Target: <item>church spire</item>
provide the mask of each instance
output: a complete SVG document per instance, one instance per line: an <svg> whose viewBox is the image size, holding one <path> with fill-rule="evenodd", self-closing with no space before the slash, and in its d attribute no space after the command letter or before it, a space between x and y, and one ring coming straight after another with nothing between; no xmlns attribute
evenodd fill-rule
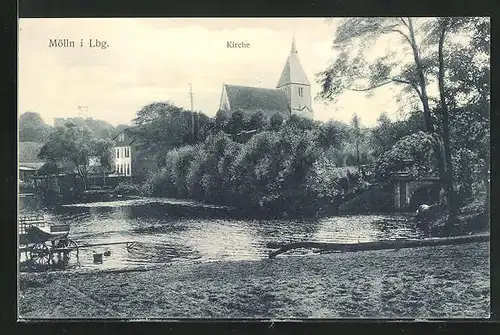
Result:
<svg viewBox="0 0 500 335"><path fill-rule="evenodd" d="M295 37L293 34L291 49L276 88L286 92L287 99L291 114L297 114L304 117L311 118L313 117L312 104L310 85L307 76L300 63L296 47Z"/></svg>
<svg viewBox="0 0 500 335"><path fill-rule="evenodd" d="M290 53L284 67L280 78L277 85L277 88L287 85L292 84L298 84L310 86L310 84L304 71L299 61L294 35L292 41L292 45Z"/></svg>

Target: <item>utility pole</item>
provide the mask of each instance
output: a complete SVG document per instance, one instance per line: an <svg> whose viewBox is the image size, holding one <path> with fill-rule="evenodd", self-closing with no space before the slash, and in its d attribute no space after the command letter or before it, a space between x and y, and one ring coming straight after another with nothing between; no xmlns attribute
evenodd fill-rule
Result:
<svg viewBox="0 0 500 335"><path fill-rule="evenodd" d="M189 84L190 89L189 91L190 101L192 121L192 134L193 144L194 144L196 139L195 136L195 126L194 122L195 122L194 116L193 103L193 99L192 84Z"/></svg>
<svg viewBox="0 0 500 335"><path fill-rule="evenodd" d="M78 114L80 117L85 118L87 115L88 110L88 106L86 105L79 105L78 107L77 105Z"/></svg>

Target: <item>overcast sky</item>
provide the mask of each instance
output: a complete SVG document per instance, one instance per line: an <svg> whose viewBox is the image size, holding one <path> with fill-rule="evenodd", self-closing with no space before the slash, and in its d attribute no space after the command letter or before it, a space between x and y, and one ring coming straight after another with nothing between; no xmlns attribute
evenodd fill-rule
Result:
<svg viewBox="0 0 500 335"><path fill-rule="evenodd" d="M310 80L313 99L320 89L314 74L325 69L335 56L331 48L336 22L329 23L323 18L291 19L119 19L19 19L19 114L28 111L38 112L47 124L52 124L55 117L78 117L78 105L88 106L87 116L104 120L113 124L130 123L137 111L148 103L167 100L186 109L190 109L189 84L193 86L194 108L212 117L217 111L223 83L270 88L275 88L290 50L292 35L295 35L299 59ZM312 100L316 120L334 119L348 122L356 112L365 126L372 126L381 112L386 111L392 118L397 115L392 91L385 87L368 99L363 94L350 92L341 96L337 103L327 105ZM57 38L75 40L75 48L49 48L49 40ZM251 47L243 49L228 49L227 41L249 42ZM109 46L105 49L88 47L89 39L106 41ZM83 37L84 47L79 47Z"/></svg>

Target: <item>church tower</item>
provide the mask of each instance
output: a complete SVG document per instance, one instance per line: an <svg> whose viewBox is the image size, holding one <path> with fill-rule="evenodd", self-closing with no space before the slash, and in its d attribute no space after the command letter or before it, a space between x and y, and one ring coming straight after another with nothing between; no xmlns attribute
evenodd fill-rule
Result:
<svg viewBox="0 0 500 335"><path fill-rule="evenodd" d="M310 88L310 84L299 60L295 44L295 40L293 37L291 50L277 85L277 89L285 91L292 114L297 114L304 117L312 119L313 117L311 93Z"/></svg>

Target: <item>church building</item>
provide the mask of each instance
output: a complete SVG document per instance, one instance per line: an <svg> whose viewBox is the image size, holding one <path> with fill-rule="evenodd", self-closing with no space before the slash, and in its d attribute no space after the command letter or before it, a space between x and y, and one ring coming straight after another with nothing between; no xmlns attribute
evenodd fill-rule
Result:
<svg viewBox="0 0 500 335"><path fill-rule="evenodd" d="M295 44L295 39L293 39L291 50L275 89L261 88L223 84L219 110L229 113L239 110L247 115L260 111L265 115L269 117L277 113L287 117L293 114L312 119L313 115L310 85L309 81L303 69L298 57L298 53Z"/></svg>

